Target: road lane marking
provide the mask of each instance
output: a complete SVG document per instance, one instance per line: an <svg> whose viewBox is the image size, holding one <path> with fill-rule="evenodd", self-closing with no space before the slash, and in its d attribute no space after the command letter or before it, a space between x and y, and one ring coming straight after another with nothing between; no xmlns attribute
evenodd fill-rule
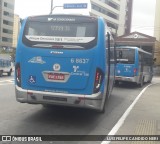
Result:
<svg viewBox="0 0 160 144"><path fill-rule="evenodd" d="M13 80L6 80L6 82L14 83L13 82L15 81Z"/></svg>
<svg viewBox="0 0 160 144"><path fill-rule="evenodd" d="M0 86L9 85L13 85L15 83L9 83L5 84L0 84Z"/></svg>
<svg viewBox="0 0 160 144"><path fill-rule="evenodd" d="M6 80L1 80L0 82L0 86L7 85L15 84L14 83L14 79L10 79Z"/></svg>
<svg viewBox="0 0 160 144"><path fill-rule="evenodd" d="M6 80L0 81L0 83L9 82L14 82L14 79L8 79L10 80Z"/></svg>
<svg viewBox="0 0 160 144"><path fill-rule="evenodd" d="M149 87L153 85L160 84L158 83L154 83L152 84L151 84L145 87L136 98L133 102L124 113L117 123L115 125L108 134L109 135L113 135L113 136L117 133L120 128L124 123L124 122L129 114L130 114L131 111L142 95L147 89ZM102 144L108 144L112 141L105 141L105 140L100 143Z"/></svg>

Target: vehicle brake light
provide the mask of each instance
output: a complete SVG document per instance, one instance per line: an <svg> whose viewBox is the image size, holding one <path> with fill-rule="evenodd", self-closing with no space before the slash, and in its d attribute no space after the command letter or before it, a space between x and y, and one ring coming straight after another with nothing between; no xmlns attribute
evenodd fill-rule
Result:
<svg viewBox="0 0 160 144"><path fill-rule="evenodd" d="M94 93L95 93L99 92L103 79L104 75L101 69L99 67L98 69L97 67L95 76L94 89Z"/></svg>
<svg viewBox="0 0 160 144"><path fill-rule="evenodd" d="M21 87L21 70L20 65L21 64L17 63L15 68L16 76L16 81L18 86Z"/></svg>
<svg viewBox="0 0 160 144"><path fill-rule="evenodd" d="M136 67L135 69L134 67L134 77L136 75L137 71Z"/></svg>

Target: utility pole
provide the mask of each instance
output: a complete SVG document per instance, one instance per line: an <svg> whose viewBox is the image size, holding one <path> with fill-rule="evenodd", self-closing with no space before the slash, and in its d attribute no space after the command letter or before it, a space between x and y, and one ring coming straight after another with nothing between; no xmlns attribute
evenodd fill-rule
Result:
<svg viewBox="0 0 160 144"><path fill-rule="evenodd" d="M51 9L50 14L52 14L53 6L53 0L51 0Z"/></svg>

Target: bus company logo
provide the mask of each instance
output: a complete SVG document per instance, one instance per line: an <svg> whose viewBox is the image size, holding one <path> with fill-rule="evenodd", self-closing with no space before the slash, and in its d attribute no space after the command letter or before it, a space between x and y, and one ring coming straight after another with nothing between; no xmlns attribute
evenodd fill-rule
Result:
<svg viewBox="0 0 160 144"><path fill-rule="evenodd" d="M56 71L60 71L61 67L60 64L54 64L53 66L53 70Z"/></svg>
<svg viewBox="0 0 160 144"><path fill-rule="evenodd" d="M63 52L59 51L52 51L49 53L54 54L63 54Z"/></svg>
<svg viewBox="0 0 160 144"><path fill-rule="evenodd" d="M61 22L66 21L75 21L75 19L73 18L48 18L48 21L56 21L60 22L63 21Z"/></svg>
<svg viewBox="0 0 160 144"><path fill-rule="evenodd" d="M48 21L56 21L56 18L48 18Z"/></svg>
<svg viewBox="0 0 160 144"><path fill-rule="evenodd" d="M27 62L32 63L43 64L47 62L43 61L42 57L34 57Z"/></svg>

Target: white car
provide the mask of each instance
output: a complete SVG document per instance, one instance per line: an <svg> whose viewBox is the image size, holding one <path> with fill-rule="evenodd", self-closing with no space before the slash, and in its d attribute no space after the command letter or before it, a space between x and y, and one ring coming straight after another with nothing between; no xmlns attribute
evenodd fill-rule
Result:
<svg viewBox="0 0 160 144"><path fill-rule="evenodd" d="M2 55L1 53L0 58L0 77L2 77L3 73L7 73L8 75L9 76L10 76L13 70L13 62L12 64L11 59L9 55Z"/></svg>

